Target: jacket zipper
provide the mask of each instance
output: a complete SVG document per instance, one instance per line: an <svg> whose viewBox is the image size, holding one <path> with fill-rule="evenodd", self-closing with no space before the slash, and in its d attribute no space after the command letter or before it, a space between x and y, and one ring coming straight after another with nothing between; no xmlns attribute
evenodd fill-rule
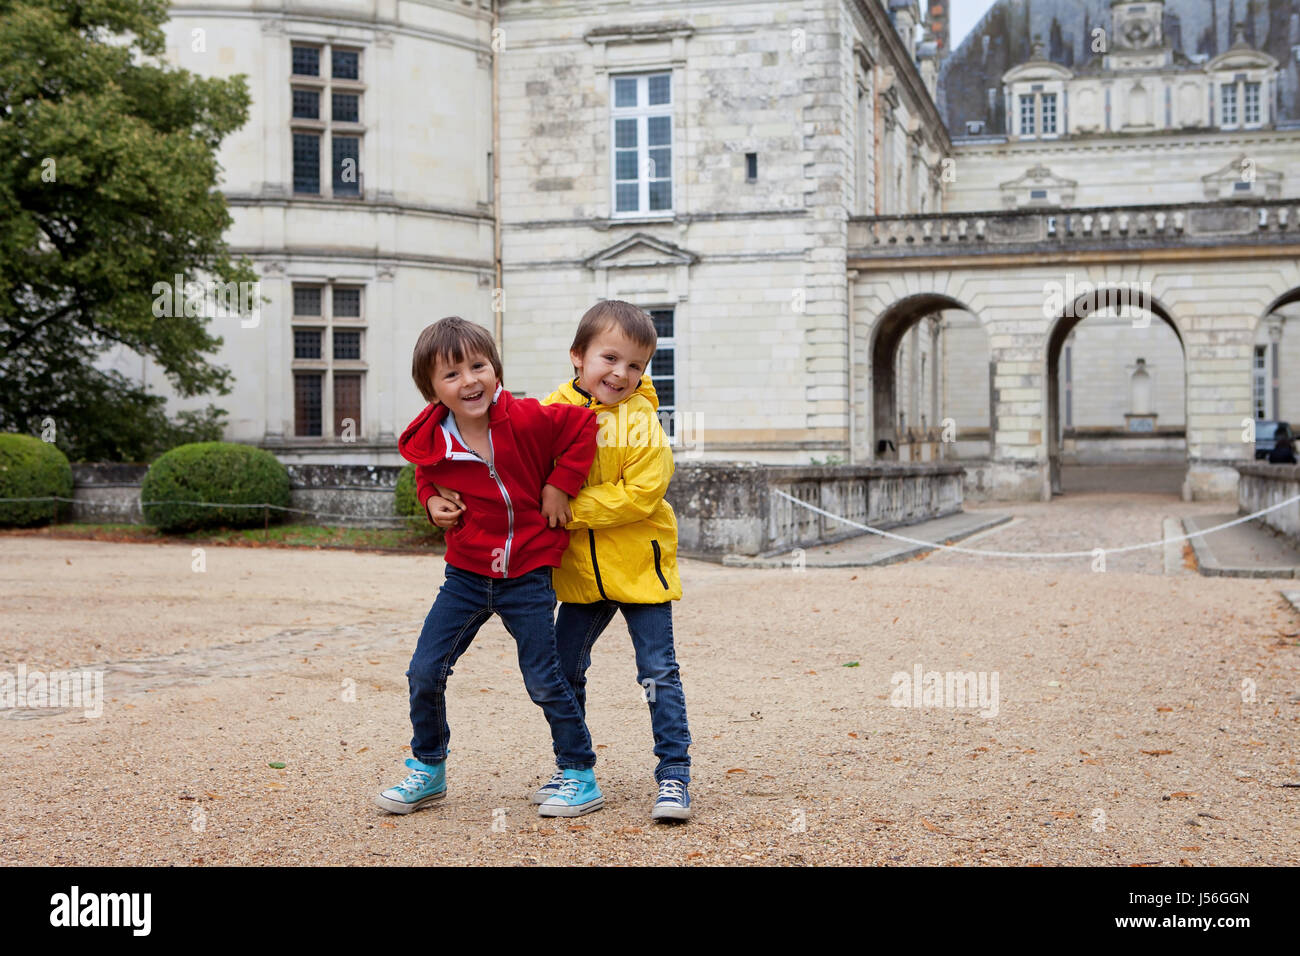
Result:
<svg viewBox="0 0 1300 956"><path fill-rule="evenodd" d="M660 559L661 553L659 542L653 538L651 541L654 558L655 571L659 579L665 590L670 588L662 572Z"/></svg>
<svg viewBox="0 0 1300 956"><path fill-rule="evenodd" d="M589 544L594 574L599 592L602 599L608 600L607 596L604 590L596 555L594 530L589 528Z"/></svg>
<svg viewBox="0 0 1300 956"><path fill-rule="evenodd" d="M508 571L510 551L513 535L513 511L512 502L504 484L496 472L493 464L483 460L479 455L473 454L488 467L490 475L496 482L501 492L507 508L508 520L508 529L504 552L502 578L508 577ZM495 451L490 428L488 433L490 453L495 461ZM473 449L469 450L473 453Z"/></svg>

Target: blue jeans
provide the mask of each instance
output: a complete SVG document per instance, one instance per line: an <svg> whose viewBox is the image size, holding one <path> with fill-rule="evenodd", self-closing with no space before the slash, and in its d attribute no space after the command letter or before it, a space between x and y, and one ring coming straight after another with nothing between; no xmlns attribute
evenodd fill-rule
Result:
<svg viewBox="0 0 1300 956"><path fill-rule="evenodd" d="M410 711L413 730L412 751L417 761L434 765L446 759L450 734L446 718L445 689L454 664L468 647L484 622L495 612L516 642L520 669L530 698L542 708L551 730L555 755L559 769L591 769L597 761L582 711L559 667L552 614L556 605L550 567L543 566L516 578L492 578L447 565L445 580L426 619L407 673L410 691Z"/></svg>
<svg viewBox="0 0 1300 956"><path fill-rule="evenodd" d="M561 603L556 623L556 639L563 673L571 685L584 717L586 674L591 662L591 648L617 611L621 610L630 634L635 654L638 682L649 707L655 745L654 752L659 759L655 780L674 778L690 782L688 749L691 743L683 691L673 645L671 602L645 604L601 601L587 604Z"/></svg>

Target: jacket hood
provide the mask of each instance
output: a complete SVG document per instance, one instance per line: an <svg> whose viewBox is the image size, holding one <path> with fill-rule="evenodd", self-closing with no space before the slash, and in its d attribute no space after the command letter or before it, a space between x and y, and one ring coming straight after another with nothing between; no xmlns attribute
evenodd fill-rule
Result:
<svg viewBox="0 0 1300 956"><path fill-rule="evenodd" d="M432 465L442 460L448 452L441 425L446 422L449 412L448 407L439 402L429 404L406 428L398 442L399 451L406 460L418 465ZM489 413L491 422L497 422L505 413L505 404L501 397L510 395L499 382Z"/></svg>
<svg viewBox="0 0 1300 956"><path fill-rule="evenodd" d="M615 408L618 403L611 405L604 404L578 386L576 377L561 384L554 394L567 403L597 409ZM657 410L659 405L657 394L653 386L649 374L644 374L637 388L624 402L639 394L649 401L653 409Z"/></svg>

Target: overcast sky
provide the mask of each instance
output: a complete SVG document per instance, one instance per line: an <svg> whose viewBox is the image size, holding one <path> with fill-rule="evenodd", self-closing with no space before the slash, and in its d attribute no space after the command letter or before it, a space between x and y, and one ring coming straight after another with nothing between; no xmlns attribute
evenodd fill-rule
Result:
<svg viewBox="0 0 1300 956"><path fill-rule="evenodd" d="M984 14L993 4L996 0L951 0L950 6L951 34L951 48L956 49Z"/></svg>

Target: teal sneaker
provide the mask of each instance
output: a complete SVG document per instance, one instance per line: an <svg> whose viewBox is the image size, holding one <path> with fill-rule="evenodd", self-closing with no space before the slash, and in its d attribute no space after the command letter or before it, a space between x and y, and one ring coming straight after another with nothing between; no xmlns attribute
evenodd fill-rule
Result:
<svg viewBox="0 0 1300 956"><path fill-rule="evenodd" d="M567 769L562 771L563 779L558 791L542 803L538 809L539 816L548 817L573 817L599 810L604 804L603 796L595 780L594 770Z"/></svg>
<svg viewBox="0 0 1300 956"><path fill-rule="evenodd" d="M374 801L378 807L392 813L404 814L413 812L432 802L444 798L446 794L445 761L434 765L425 764L413 758L408 758L404 764L412 770L402 783L377 795Z"/></svg>
<svg viewBox="0 0 1300 956"><path fill-rule="evenodd" d="M685 821L691 817L690 800L687 784L680 779L667 778L659 782L659 792L652 811L652 819L659 820Z"/></svg>
<svg viewBox="0 0 1300 956"><path fill-rule="evenodd" d="M548 782L534 792L531 798L531 803L539 805L545 803L547 799L556 794L564 783L564 776L563 771L557 770Z"/></svg>

